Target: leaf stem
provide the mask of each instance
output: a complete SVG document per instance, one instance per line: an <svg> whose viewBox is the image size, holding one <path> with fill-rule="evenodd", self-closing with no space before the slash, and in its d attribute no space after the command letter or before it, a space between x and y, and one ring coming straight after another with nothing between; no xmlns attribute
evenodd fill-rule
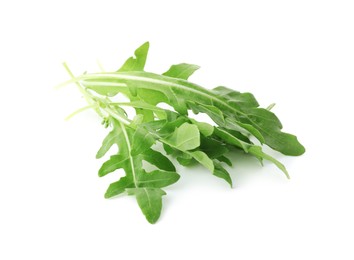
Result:
<svg viewBox="0 0 354 260"><path fill-rule="evenodd" d="M76 115L88 109L89 109L97 107L97 105L95 104L91 104L93 105L88 105L77 110L72 113L65 118L66 121L70 119Z"/></svg>

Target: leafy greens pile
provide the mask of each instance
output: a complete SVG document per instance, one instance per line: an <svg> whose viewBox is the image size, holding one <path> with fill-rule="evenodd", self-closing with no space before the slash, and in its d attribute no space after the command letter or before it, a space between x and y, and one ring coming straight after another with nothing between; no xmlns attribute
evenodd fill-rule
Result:
<svg viewBox="0 0 354 260"><path fill-rule="evenodd" d="M111 128L96 156L102 158L114 144L118 146L118 152L110 157L99 170L99 177L104 176L118 169L124 169L125 175L109 186L105 194L105 198L110 198L125 192L129 195L134 195L146 219L151 223L155 223L159 218L162 207L162 196L166 194L163 188L178 181L180 177L169 158L174 157L183 167L198 162L214 175L223 179L232 187L232 180L224 165L233 166L227 154L233 150L241 150L261 161L265 159L273 163L288 176L286 169L281 163L263 151L261 145L265 144L275 150L287 155L297 156L306 152L295 136L281 131L282 125L278 118L268 109L260 108L258 102L251 93L243 93L224 87L217 87L209 91L187 80L200 67L184 63L171 66L169 70L161 75L145 72L144 68L150 43L146 42L135 51L135 56L128 59L118 71L87 74L75 77L64 63L72 79L63 84L76 83L89 105L85 108L93 108L103 119L103 124ZM190 118L187 113L206 113L214 121L216 126ZM112 97L120 93L127 97L131 102L115 102ZM132 119L123 107L133 107L136 113ZM144 167L143 161L150 163L155 169L148 172ZM156 104L165 103L171 106L174 110L164 109ZM155 143L161 143L166 153L156 150Z"/></svg>

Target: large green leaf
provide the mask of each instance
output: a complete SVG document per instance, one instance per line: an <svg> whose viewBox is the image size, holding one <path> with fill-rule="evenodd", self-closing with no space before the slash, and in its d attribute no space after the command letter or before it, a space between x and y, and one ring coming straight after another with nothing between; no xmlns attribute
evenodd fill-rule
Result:
<svg viewBox="0 0 354 260"><path fill-rule="evenodd" d="M304 148L298 141L295 136L281 132L281 126L280 122L273 113L265 109L255 107L255 103L252 96L248 95L244 96L240 95L239 98L244 103L238 106L236 100L227 100L225 96L220 97L217 93L203 88L197 85L184 80L164 76L151 73L135 71L136 72L122 73L94 74L83 76L83 84L89 84L92 80L96 81L101 80L103 83L108 81L111 87L115 84L117 88L117 93L123 88L121 84L125 84L128 88L131 85L140 88L163 92L168 97L171 104L177 111L181 111L185 114L182 100L186 100L191 107L194 104L200 104L200 107L193 107L194 110L198 109L201 112L208 113L221 127L224 124L219 113L216 108L222 112L224 118L229 117L236 124L249 131L251 125L265 138L265 143L274 149L288 155L299 155L305 152ZM247 100L252 104L246 105Z"/></svg>

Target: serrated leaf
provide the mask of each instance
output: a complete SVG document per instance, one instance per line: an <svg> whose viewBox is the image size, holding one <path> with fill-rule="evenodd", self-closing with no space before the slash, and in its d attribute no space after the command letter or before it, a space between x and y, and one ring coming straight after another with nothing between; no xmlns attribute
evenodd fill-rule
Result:
<svg viewBox="0 0 354 260"><path fill-rule="evenodd" d="M286 133L280 131L282 126L279 120L274 113L266 109L258 108L256 109L252 109L248 111L248 117L247 121L251 121L264 137L265 143L274 149L286 155L292 155L294 156L303 154L305 152L305 148L299 143L296 136Z"/></svg>
<svg viewBox="0 0 354 260"><path fill-rule="evenodd" d="M258 107L259 105L253 94L249 93L242 93L238 91L233 90L229 88L221 86L215 88L212 90L220 96L220 97L225 98L228 102L229 104L234 105L238 108L252 107Z"/></svg>
<svg viewBox="0 0 354 260"><path fill-rule="evenodd" d="M161 189L159 188L129 188L128 190L127 188L128 195L135 195L139 206L149 223L153 224L157 221L160 216L162 207L162 196L167 194Z"/></svg>
<svg viewBox="0 0 354 260"><path fill-rule="evenodd" d="M197 102L194 102L188 101L188 105L193 111L193 112L197 114L201 112L206 114L216 123L221 126L222 126L225 124L225 120L223 112L217 107L209 105L201 104Z"/></svg>
<svg viewBox="0 0 354 260"><path fill-rule="evenodd" d="M230 187L232 187L232 180L230 175L226 170L221 164L214 160L214 170L213 175L214 175L225 180L228 184L229 182Z"/></svg>
<svg viewBox="0 0 354 260"><path fill-rule="evenodd" d="M165 187L174 183L178 181L180 177L176 172L165 171L159 170L154 170L154 171L147 173L146 172L142 173L138 176L138 186L141 187L160 188Z"/></svg>
<svg viewBox="0 0 354 260"><path fill-rule="evenodd" d="M118 169L121 169L127 167L127 165L129 158L127 155L121 154L117 154L119 155L115 155L111 156L109 160L104 163L103 164L99 170L98 176L102 177Z"/></svg>
<svg viewBox="0 0 354 260"><path fill-rule="evenodd" d="M145 129L141 127L138 127L135 132L132 138L133 139L132 144L131 156L137 155L142 153L151 147L155 142L155 138Z"/></svg>
<svg viewBox="0 0 354 260"><path fill-rule="evenodd" d="M105 194L105 198L110 198L114 196L116 196L122 193L128 188L133 188L134 186L134 184L132 180L125 176L125 177L120 178L119 181L115 182L110 184Z"/></svg>
<svg viewBox="0 0 354 260"><path fill-rule="evenodd" d="M200 68L199 66L191 64L184 63L180 63L182 64L172 65L168 71L162 74L163 75L170 77L183 79L186 80L197 70Z"/></svg>
<svg viewBox="0 0 354 260"><path fill-rule="evenodd" d="M131 57L127 59L127 60L122 67L118 70L119 72L134 71L143 71L145 66L146 61L149 48L149 42L146 42L138 48L136 49L134 53L135 57Z"/></svg>
<svg viewBox="0 0 354 260"><path fill-rule="evenodd" d="M118 146L120 136L121 134L121 130L115 122L114 120L113 122L113 128L112 130L106 137L103 141L102 145L98 152L97 151L96 158L98 159L104 156L111 147L115 144L117 144Z"/></svg>

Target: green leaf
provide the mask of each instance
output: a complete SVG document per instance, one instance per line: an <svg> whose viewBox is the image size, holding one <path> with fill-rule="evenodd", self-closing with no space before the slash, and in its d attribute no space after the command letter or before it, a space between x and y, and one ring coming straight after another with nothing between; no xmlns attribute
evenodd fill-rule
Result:
<svg viewBox="0 0 354 260"><path fill-rule="evenodd" d="M125 177L120 178L119 181L115 182L110 184L105 194L105 198L110 198L114 196L116 196L122 193L128 188L133 188L134 186L134 184L132 180L125 176Z"/></svg>
<svg viewBox="0 0 354 260"><path fill-rule="evenodd" d="M259 105L253 94L249 93L242 93L228 88L226 87L220 86L213 89L213 92L215 92L221 97L227 100L229 104L234 105L238 108L253 107L258 107Z"/></svg>
<svg viewBox="0 0 354 260"><path fill-rule="evenodd" d="M114 155L110 157L110 159L103 164L99 170L98 176L102 177L118 169L121 169L127 167L127 165L129 158L127 155L121 154L117 154L119 155Z"/></svg>
<svg viewBox="0 0 354 260"><path fill-rule="evenodd" d="M165 187L174 183L178 181L180 177L176 172L162 171L160 170L156 170L148 173L143 173L138 176L138 186L141 187L145 187L160 188Z"/></svg>
<svg viewBox="0 0 354 260"><path fill-rule="evenodd" d="M225 156L221 156L216 158L218 161L226 163L227 165L231 167L232 165L232 163L230 159Z"/></svg>
<svg viewBox="0 0 354 260"><path fill-rule="evenodd" d="M201 104L197 102L193 102L189 101L188 104L195 114L202 113L204 113L208 115L213 121L219 125L223 126L225 124L225 120L223 112L217 107L209 105Z"/></svg>
<svg viewBox="0 0 354 260"><path fill-rule="evenodd" d="M220 128L215 128L214 132L216 136L220 138L226 142L227 143L233 145L242 149L247 153L250 146L249 144L232 135L232 134L228 132L224 129Z"/></svg>
<svg viewBox="0 0 354 260"><path fill-rule="evenodd" d="M142 153L151 147L155 142L155 138L145 129L141 127L138 127L135 132L132 138L133 139L132 144L131 156L132 155L137 155Z"/></svg>
<svg viewBox="0 0 354 260"><path fill-rule="evenodd" d="M214 172L214 164L213 162L204 152L200 151L192 151L194 152L190 152L190 155L197 161L205 167L212 172Z"/></svg>
<svg viewBox="0 0 354 260"><path fill-rule="evenodd" d="M161 137L165 137L171 135L178 128L183 125L183 124L188 122L188 121L185 117L181 116L175 119L173 118L168 118L168 122L163 125L158 132Z"/></svg>
<svg viewBox="0 0 354 260"><path fill-rule="evenodd" d="M190 166L194 161L195 163L195 161L190 153L181 153L176 157L178 158L176 158L179 163L183 166Z"/></svg>
<svg viewBox="0 0 354 260"><path fill-rule="evenodd" d="M205 136L206 137L210 136L210 134L211 136L214 130L214 126L211 125L207 123L203 122L199 122L193 119L190 119L190 120L193 124L197 126L201 134Z"/></svg>
<svg viewBox="0 0 354 260"><path fill-rule="evenodd" d="M184 123L174 131L172 135L163 139L165 141L172 146L180 150L185 151L194 149L200 145L200 134L197 126L192 124L186 123Z"/></svg>
<svg viewBox="0 0 354 260"><path fill-rule="evenodd" d="M281 132L282 127L281 123L274 113L266 109L260 108L247 109L247 118L243 119L246 123L250 123L254 125L259 131L263 136L267 145L276 150L286 155L300 155L305 152L305 148L300 144L295 136L287 133Z"/></svg>
<svg viewBox="0 0 354 260"><path fill-rule="evenodd" d="M115 144L117 144L118 146L120 136L121 134L121 130L117 124L116 121L113 121L113 129L106 137L103 141L102 145L98 152L97 151L96 158L98 159L104 156L111 147Z"/></svg>
<svg viewBox="0 0 354 260"><path fill-rule="evenodd" d="M176 153L177 150L173 148L169 145L164 142L163 145L163 147L167 155L171 155Z"/></svg>
<svg viewBox="0 0 354 260"><path fill-rule="evenodd" d="M247 136L252 136L252 135L259 140L262 145L265 141L265 140L263 136L253 125L239 122L238 120L236 123L235 119L231 119L229 116L225 121L225 128L231 130L233 130L239 132L238 136L242 139L245 141L244 137L245 138L248 140ZM239 136L243 135L243 137L241 137Z"/></svg>
<svg viewBox="0 0 354 260"><path fill-rule="evenodd" d="M214 175L225 180L230 186L232 189L232 180L230 175L226 170L221 164L214 160L214 170L213 175Z"/></svg>
<svg viewBox="0 0 354 260"><path fill-rule="evenodd" d="M153 165L162 170L169 171L176 171L175 167L171 161L165 156L161 153L157 151L150 149L149 148L143 155L143 159Z"/></svg>
<svg viewBox="0 0 354 260"><path fill-rule="evenodd" d="M145 66L146 61L149 48L149 42L146 42L142 45L137 49L136 49L134 53L135 57L130 57L118 71L120 72L133 71L143 71Z"/></svg>
<svg viewBox="0 0 354 260"><path fill-rule="evenodd" d="M191 64L181 63L182 64L172 65L168 71L162 74L163 75L170 77L184 79L184 80L188 80L188 79L194 72L200 68L199 66Z"/></svg>
<svg viewBox="0 0 354 260"><path fill-rule="evenodd" d="M280 170L284 172L284 174L288 177L286 178L290 178L290 177L284 165L277 160L271 156L263 152L261 147L257 146L253 146L249 148L249 153L253 154L254 155L259 157L260 158L265 159L275 164Z"/></svg>
<svg viewBox="0 0 354 260"><path fill-rule="evenodd" d="M156 104L161 103L169 103L169 99L163 91L151 89L146 89L140 86L142 85L138 84L137 95L140 99L147 103L155 106Z"/></svg>
<svg viewBox="0 0 354 260"><path fill-rule="evenodd" d="M159 218L161 213L162 205L162 196L167 194L161 189L159 188L129 188L128 190L127 188L128 195L135 195L139 206L149 223L154 224Z"/></svg>
<svg viewBox="0 0 354 260"><path fill-rule="evenodd" d="M221 142L211 138L207 138L203 137L202 139L201 137L201 142L200 149L204 152L211 158L216 158L221 156L228 152L228 150L225 145Z"/></svg>

